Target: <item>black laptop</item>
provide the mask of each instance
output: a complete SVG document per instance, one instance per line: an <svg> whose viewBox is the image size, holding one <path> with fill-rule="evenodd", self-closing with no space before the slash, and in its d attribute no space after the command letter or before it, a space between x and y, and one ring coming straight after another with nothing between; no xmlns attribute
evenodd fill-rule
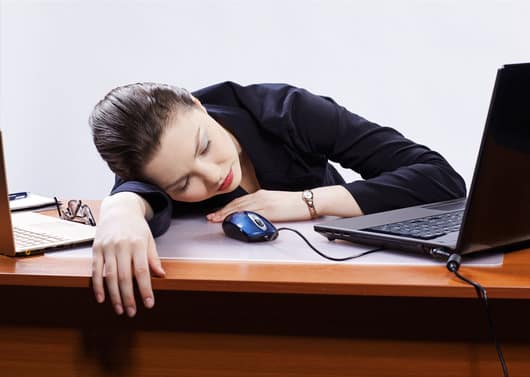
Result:
<svg viewBox="0 0 530 377"><path fill-rule="evenodd" d="M315 230L331 240L340 239L397 250L414 251L435 255L441 250L452 253L465 254L513 245L524 244L530 240L530 63L505 65L498 70L487 119L468 197L449 201L421 205L351 218L338 219L313 226Z"/></svg>

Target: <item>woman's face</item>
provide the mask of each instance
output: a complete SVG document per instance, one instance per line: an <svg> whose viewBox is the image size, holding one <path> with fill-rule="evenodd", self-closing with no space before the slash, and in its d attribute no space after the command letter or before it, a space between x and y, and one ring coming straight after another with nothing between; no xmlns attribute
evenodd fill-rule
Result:
<svg viewBox="0 0 530 377"><path fill-rule="evenodd" d="M194 202L201 201L222 193L231 192L239 186L242 175L239 157L241 149L236 139L210 116L200 104L188 110L180 111L176 117L172 119L161 136L160 145L154 156L144 169L144 174L154 183L163 189L174 200L186 202Z"/></svg>

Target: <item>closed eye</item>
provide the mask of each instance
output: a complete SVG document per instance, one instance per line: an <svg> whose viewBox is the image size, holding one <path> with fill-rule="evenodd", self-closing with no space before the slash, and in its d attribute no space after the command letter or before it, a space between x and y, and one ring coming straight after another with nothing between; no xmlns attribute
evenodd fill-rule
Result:
<svg viewBox="0 0 530 377"><path fill-rule="evenodd" d="M179 192L183 192L184 191L188 188L190 179L189 180L189 176L187 176L184 185L181 186L176 188L175 191Z"/></svg>
<svg viewBox="0 0 530 377"><path fill-rule="evenodd" d="M205 147L204 148L201 152L200 154L203 155L207 153L209 151L211 142L209 141L211 140L208 140Z"/></svg>

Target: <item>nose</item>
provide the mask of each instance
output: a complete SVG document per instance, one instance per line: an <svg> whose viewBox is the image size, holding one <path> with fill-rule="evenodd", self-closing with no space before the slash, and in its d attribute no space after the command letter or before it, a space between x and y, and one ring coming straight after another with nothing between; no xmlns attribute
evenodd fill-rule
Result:
<svg viewBox="0 0 530 377"><path fill-rule="evenodd" d="M210 162L203 161L198 164L197 169L197 173L203 180L207 186L217 188L222 180L221 173L220 169L218 165Z"/></svg>

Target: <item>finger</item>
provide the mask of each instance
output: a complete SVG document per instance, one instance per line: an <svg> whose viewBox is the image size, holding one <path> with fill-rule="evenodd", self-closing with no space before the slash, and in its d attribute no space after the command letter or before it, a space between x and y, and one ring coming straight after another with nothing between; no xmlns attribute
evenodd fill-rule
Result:
<svg viewBox="0 0 530 377"><path fill-rule="evenodd" d="M104 254L105 262L104 260L105 281L109 295L109 297L116 313L119 315L123 314L123 308L120 295L118 286L117 267L116 261L114 253L111 253L105 249Z"/></svg>
<svg viewBox="0 0 530 377"><path fill-rule="evenodd" d="M251 198L248 197L251 195L246 195L243 197L237 198L226 205L222 208L214 212L207 215L207 219L213 222L219 222L224 220L224 218L232 213L237 212L243 210L250 210L251 208L250 206L252 202Z"/></svg>
<svg viewBox="0 0 530 377"><path fill-rule="evenodd" d="M165 270L163 269L161 261L159 257L153 237L151 236L148 240L148 248L147 253L149 266L150 266L154 274L160 277L165 277Z"/></svg>
<svg viewBox="0 0 530 377"><path fill-rule="evenodd" d="M136 313L136 305L134 296L132 270L132 261L130 251L122 249L118 251L117 266L119 290L124 308L125 311L129 317L133 317ZM122 246L123 247L132 247L134 250L134 241L132 245Z"/></svg>
<svg viewBox="0 0 530 377"><path fill-rule="evenodd" d="M98 303L103 303L105 299L105 292L103 282L103 269L104 265L101 245L98 244L93 246L92 269L92 281L93 289L96 299Z"/></svg>
<svg viewBox="0 0 530 377"><path fill-rule="evenodd" d="M145 307L150 308L154 305L154 296L152 291L151 280L149 269L147 253L147 242L140 246L142 247L134 251L133 257L133 263L134 273L138 286L139 292Z"/></svg>

